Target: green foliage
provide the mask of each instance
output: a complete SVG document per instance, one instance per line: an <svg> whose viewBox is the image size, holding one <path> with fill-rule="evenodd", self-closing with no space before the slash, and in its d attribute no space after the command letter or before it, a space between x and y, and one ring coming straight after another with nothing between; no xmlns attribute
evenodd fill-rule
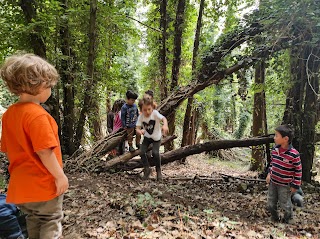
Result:
<svg viewBox="0 0 320 239"><path fill-rule="evenodd" d="M139 194L137 195L138 199L137 202L137 206L142 207L154 207L158 205L158 201L157 203L150 193L147 192L143 194Z"/></svg>

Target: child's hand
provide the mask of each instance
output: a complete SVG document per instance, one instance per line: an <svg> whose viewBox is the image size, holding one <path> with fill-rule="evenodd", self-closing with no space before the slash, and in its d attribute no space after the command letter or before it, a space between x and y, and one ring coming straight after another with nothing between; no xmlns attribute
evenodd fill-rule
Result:
<svg viewBox="0 0 320 239"><path fill-rule="evenodd" d="M56 179L55 181L57 192L56 190L56 195L59 196L65 192L68 188L69 186L68 179L64 173L63 176Z"/></svg>
<svg viewBox="0 0 320 239"><path fill-rule="evenodd" d="M298 190L296 188L290 187L291 194L292 193L294 193Z"/></svg>
<svg viewBox="0 0 320 239"><path fill-rule="evenodd" d="M269 184L270 182L270 175L269 172L266 178L266 183Z"/></svg>
<svg viewBox="0 0 320 239"><path fill-rule="evenodd" d="M145 134L145 130L143 129L136 129L136 132L140 135L144 135Z"/></svg>
<svg viewBox="0 0 320 239"><path fill-rule="evenodd" d="M165 125L163 125L162 130L164 136L166 136L168 134L169 130L167 126Z"/></svg>

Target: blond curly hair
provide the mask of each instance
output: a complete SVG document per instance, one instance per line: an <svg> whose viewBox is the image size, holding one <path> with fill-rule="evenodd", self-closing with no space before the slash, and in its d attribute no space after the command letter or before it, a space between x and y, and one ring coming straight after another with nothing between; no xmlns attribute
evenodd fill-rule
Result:
<svg viewBox="0 0 320 239"><path fill-rule="evenodd" d="M59 78L59 75L55 67L40 57L33 54L24 54L22 55L14 55L7 58L2 66L0 70L0 76L5 82L9 90L14 94L19 95L23 93L26 93L31 95L35 95L39 94L41 89L53 87L57 82Z"/></svg>

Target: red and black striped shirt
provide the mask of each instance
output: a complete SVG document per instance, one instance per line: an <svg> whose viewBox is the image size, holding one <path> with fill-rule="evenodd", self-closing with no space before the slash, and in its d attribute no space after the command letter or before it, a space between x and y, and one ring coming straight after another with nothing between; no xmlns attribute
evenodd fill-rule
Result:
<svg viewBox="0 0 320 239"><path fill-rule="evenodd" d="M299 189L301 183L302 171L302 167L299 152L294 148L293 148L291 144L287 150L281 150L280 145L277 145L272 151L272 158L270 166L270 177L272 182L276 184L285 186L290 185L290 187Z"/></svg>

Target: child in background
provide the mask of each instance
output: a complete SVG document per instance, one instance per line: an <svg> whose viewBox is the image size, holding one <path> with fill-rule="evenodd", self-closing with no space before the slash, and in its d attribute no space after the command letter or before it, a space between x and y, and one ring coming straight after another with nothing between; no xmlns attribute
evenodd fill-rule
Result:
<svg viewBox="0 0 320 239"><path fill-rule="evenodd" d="M113 107L114 112L114 116L113 123L112 122L113 127L111 133L117 133L121 128L122 130L121 112L121 108L125 103L126 102L122 99L119 99L115 101ZM110 155L113 157L118 155L122 155L123 153L123 148L124 142L120 142L118 146L114 149L110 151Z"/></svg>
<svg viewBox="0 0 320 239"><path fill-rule="evenodd" d="M156 110L154 108L154 104L152 99L150 97L146 98L143 98L142 103L142 113L139 117L136 125L137 125L136 129L137 133L144 136L143 142L141 145L141 154L140 154L144 168L144 174L143 178L148 179L151 172L149 163L147 157L146 153L148 148L150 144L153 144L152 151L153 158L155 159L156 163L157 180L162 180L160 151L159 153L161 143L162 131L165 136L168 132L168 124L166 118L162 115ZM163 123L162 130L160 125L161 120Z"/></svg>
<svg viewBox="0 0 320 239"><path fill-rule="evenodd" d="M148 90L146 91L145 92L145 93L143 97L144 98L148 98L149 97L153 100L154 108L155 110L157 108L157 104L154 100L154 92L152 90Z"/></svg>
<svg viewBox="0 0 320 239"><path fill-rule="evenodd" d="M127 138L129 146L129 151L132 152L136 150L133 147L133 137L135 133L135 130L137 119L139 115L138 109L135 103L135 101L138 97L138 95L129 89L126 93L126 103L122 106L121 111L121 116L122 126L127 132ZM139 135L136 139L136 145L139 149L140 145L140 139Z"/></svg>
<svg viewBox="0 0 320 239"><path fill-rule="evenodd" d="M121 114L121 110L122 106L126 103L125 100L121 99L119 99L114 102L114 117L113 124L112 133L116 133L118 130L122 128Z"/></svg>
<svg viewBox="0 0 320 239"><path fill-rule="evenodd" d="M275 148L272 151L272 156L268 174L266 180L267 184L269 184L268 195L268 200L267 205L272 217L273 221L277 222L280 220L277 209L278 200L281 207L284 211L284 218L281 220L285 223L288 223L292 217L292 208L291 195L297 191L300 187L301 183L302 171L302 167L299 152L292 147L291 143L293 139L293 130L287 125L281 125L275 129L275 135L274 140L276 144Z"/></svg>
<svg viewBox="0 0 320 239"><path fill-rule="evenodd" d="M112 109L108 112L107 117L107 134L108 134L112 133L113 129L113 125L115 113L115 103L117 102L115 102L112 107Z"/></svg>
<svg viewBox="0 0 320 239"><path fill-rule="evenodd" d="M19 96L19 101L9 107L2 117L2 125L1 151L7 154L9 162L9 169L10 177L7 196L7 202L16 204L27 216L27 227L29 238L60 238L62 235L62 227L61 223L63 216L62 208L63 194L68 188L68 180L62 169L62 157L58 133L58 127L54 119L43 108L40 104L45 102L51 96L51 88L57 83L59 75L54 67L43 59L32 54L26 54L8 57L1 69L1 78L5 81L7 86L11 92Z"/></svg>

